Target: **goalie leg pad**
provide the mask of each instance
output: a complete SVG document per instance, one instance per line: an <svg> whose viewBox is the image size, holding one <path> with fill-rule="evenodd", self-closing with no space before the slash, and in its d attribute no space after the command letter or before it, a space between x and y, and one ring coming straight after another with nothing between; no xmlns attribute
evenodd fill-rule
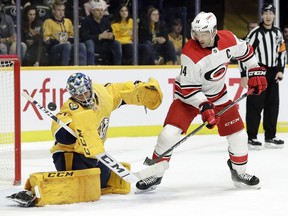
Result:
<svg viewBox="0 0 288 216"><path fill-rule="evenodd" d="M125 102L127 104L143 105L148 108L152 110L153 110L159 107L162 102L163 96L163 94L160 88L160 86L157 80L153 78L149 78L148 82L141 82L137 83L133 89L125 90L121 91L120 93L121 97Z"/></svg>
<svg viewBox="0 0 288 216"><path fill-rule="evenodd" d="M91 168L93 169L77 170L68 171L50 172L40 172L31 174L25 185L25 189L31 191L36 197L36 206L52 205L57 204L69 204L73 203L95 201L99 199L101 195L100 180L100 173L101 173L99 168Z"/></svg>
<svg viewBox="0 0 288 216"><path fill-rule="evenodd" d="M130 192L131 188L131 184L127 182L121 178L113 172L112 171L108 182L106 187L104 188L102 188L101 193L102 195L109 194L127 194ZM131 169L131 167L129 163L121 162L121 164L129 170Z"/></svg>

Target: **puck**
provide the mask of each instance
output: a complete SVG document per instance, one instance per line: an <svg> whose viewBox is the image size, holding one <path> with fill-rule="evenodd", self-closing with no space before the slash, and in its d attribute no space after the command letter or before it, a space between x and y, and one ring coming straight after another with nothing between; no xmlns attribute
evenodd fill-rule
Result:
<svg viewBox="0 0 288 216"><path fill-rule="evenodd" d="M48 104L48 109L52 111L55 111L57 107L55 103L51 102Z"/></svg>

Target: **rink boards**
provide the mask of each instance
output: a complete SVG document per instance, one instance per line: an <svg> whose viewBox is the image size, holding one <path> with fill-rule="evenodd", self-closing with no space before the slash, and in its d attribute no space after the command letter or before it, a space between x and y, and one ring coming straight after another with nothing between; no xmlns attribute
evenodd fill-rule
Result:
<svg viewBox="0 0 288 216"><path fill-rule="evenodd" d="M180 73L180 66L119 66L115 67L107 66L90 66L82 67L72 66L70 67L21 67L21 91L25 91L46 108L48 103L52 101L57 104L57 109L51 113L56 114L63 103L69 96L65 88L67 78L74 72L81 72L90 76L94 82L100 83L117 82L122 82L138 80L145 81L152 77L159 81L163 94L163 101L159 108L152 111L148 110L146 113L144 108L139 106L124 106L112 113L110 121L110 126L108 134L109 137L130 136L156 136L160 131L168 109L173 99L174 78ZM21 110L22 142L54 140L50 131L51 119L41 112L24 98L22 96L21 101ZM280 109L278 121L278 132L288 132L288 116L286 111L288 108L287 96L285 99L285 93L288 89L288 79L284 79L280 84ZM240 74L236 65L231 65L228 69L226 79L228 89L229 97L234 99L245 93L245 89L241 88L239 84L240 80ZM239 109L242 117L245 117L245 99L240 104ZM191 126L190 130L202 123L201 119L198 116ZM211 131L203 129L198 134L216 133L216 130Z"/></svg>

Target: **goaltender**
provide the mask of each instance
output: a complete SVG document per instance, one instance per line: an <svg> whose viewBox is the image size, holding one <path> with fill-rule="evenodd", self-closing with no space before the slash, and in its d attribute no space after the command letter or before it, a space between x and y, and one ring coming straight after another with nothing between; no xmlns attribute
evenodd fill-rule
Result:
<svg viewBox="0 0 288 216"><path fill-rule="evenodd" d="M120 83L109 83L104 85L93 83L89 76L81 73L74 73L68 78L66 87L71 96L62 106L60 112L56 114L57 118L66 124L77 134L77 138L62 127L54 120L51 129L56 142L51 149L53 159L57 172L43 172L31 174L25 185L26 190L11 195L7 197L23 206L29 207L34 206L43 206L49 204L65 204L98 200L102 194L112 193L119 194L126 194L130 192L130 184L123 180L93 156L105 152L104 143L107 137L107 132L110 116L112 111L125 104L142 105L152 110L156 109L161 104L163 96L159 84L155 79L151 78L146 82L137 81L133 82L131 81ZM130 169L130 163L122 163L126 168Z"/></svg>

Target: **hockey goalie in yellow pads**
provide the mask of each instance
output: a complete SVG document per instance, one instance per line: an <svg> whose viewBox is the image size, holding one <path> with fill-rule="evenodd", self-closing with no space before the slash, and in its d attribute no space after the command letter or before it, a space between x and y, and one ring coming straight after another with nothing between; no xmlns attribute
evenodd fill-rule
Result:
<svg viewBox="0 0 288 216"><path fill-rule="evenodd" d="M111 170L95 158L95 155L105 152L104 144L107 137L107 133L111 112L123 105L129 104L133 105L144 106L149 109L153 110L159 107L162 101L163 95L157 80L151 78L146 82L137 81L133 82L131 81L120 83L109 83L105 85L94 83L87 75L80 73L74 73L68 78L66 87L71 96L62 106L59 113L56 114L57 118L69 126L77 135L77 139L53 120L51 129L55 142L51 149L54 164L58 172L72 171L76 173L83 170L99 169L100 173L99 177L100 189L97 185L97 181L91 179L92 183L95 181L95 187L93 194L86 195L86 187L79 195L91 198L85 199L73 198L73 201L69 196L53 200L45 198L51 194L61 193L66 183L58 180L59 185L64 185L61 187L57 187L57 191L53 191L53 186L48 190L44 190L46 184L50 186L52 178L45 178L45 174L32 174L27 182L26 187L27 191L23 191L19 193L10 195L10 198L24 206L42 206L48 204L60 204L89 201L94 201L99 193L105 194L109 193L126 194L130 192L130 184L123 180L115 174L110 171ZM81 187L78 181L70 177L69 179L74 186L74 190L81 191ZM80 173L77 178L83 182L90 181L90 177L82 180ZM122 163L126 168L130 169L130 164ZM36 191L43 193L38 198Z"/></svg>

